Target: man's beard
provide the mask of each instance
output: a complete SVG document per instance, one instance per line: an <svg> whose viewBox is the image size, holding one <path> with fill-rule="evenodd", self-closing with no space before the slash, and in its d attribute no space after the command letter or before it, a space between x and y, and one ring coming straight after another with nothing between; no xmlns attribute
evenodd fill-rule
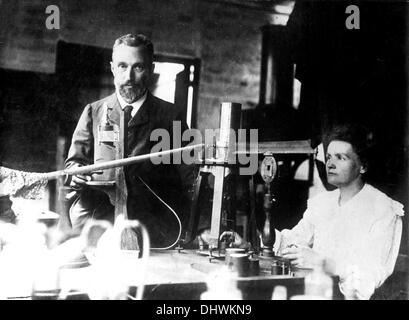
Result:
<svg viewBox="0 0 409 320"><path fill-rule="evenodd" d="M132 103L141 98L143 94L144 94L146 89L144 86L140 85L132 84L133 85L125 84L123 85L119 85L119 92L120 94L124 99L127 103Z"/></svg>

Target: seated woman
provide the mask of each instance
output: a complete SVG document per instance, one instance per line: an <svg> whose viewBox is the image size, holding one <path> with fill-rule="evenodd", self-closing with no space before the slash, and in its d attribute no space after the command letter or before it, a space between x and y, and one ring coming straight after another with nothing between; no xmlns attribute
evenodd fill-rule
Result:
<svg viewBox="0 0 409 320"><path fill-rule="evenodd" d="M393 272L400 246L402 227L403 205L389 197L371 185L365 182L365 175L368 169L368 162L370 146L367 133L362 127L351 125L337 126L329 136L326 161L327 182L338 189L321 193L309 200L307 209L303 217L293 229L289 230L276 231L277 241L275 247L283 257L290 259L292 264L299 267L311 267L324 261L329 272L340 276L340 289L348 298L369 299L374 292Z"/></svg>

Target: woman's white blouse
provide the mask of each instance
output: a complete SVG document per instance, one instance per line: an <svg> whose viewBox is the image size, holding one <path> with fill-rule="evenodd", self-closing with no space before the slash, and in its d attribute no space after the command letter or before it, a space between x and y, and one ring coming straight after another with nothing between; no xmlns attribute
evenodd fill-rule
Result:
<svg viewBox="0 0 409 320"><path fill-rule="evenodd" d="M359 298L366 299L370 298L376 288L380 286L393 271L399 250L402 228L403 205L389 197L369 184L365 184L363 188L351 199L340 207L338 203L340 193L338 189L328 192L324 192L309 200L307 209L299 223L291 230L286 229L278 232L280 241L279 248L283 248L290 244L307 245L324 257L332 259L336 264L336 272L340 277L341 290L352 270L359 273L360 281L355 281L355 289Z"/></svg>

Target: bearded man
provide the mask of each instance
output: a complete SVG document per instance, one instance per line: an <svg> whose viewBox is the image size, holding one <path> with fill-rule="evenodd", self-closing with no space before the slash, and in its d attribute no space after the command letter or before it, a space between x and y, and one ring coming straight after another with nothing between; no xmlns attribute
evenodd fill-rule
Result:
<svg viewBox="0 0 409 320"><path fill-rule="evenodd" d="M171 137L174 121L179 121L182 131L189 128L181 115L179 108L152 95L148 88L154 72L154 51L152 42L145 36L140 34L135 35L127 34L117 39L114 44L112 53L111 70L114 77L115 93L101 100L88 104L83 111L73 135L66 163L66 168L88 165L111 158L115 155L115 145L106 141L100 131L102 125L119 126L122 112L128 117L128 157L149 153L158 141L151 141L151 132L156 129L166 129ZM164 245L172 243L175 232L178 227L175 217L163 203L156 197L155 193L173 208L181 217L182 222L186 222L191 188L194 182L194 167L183 164L155 164L148 160L147 161L124 167L125 179L128 191L127 206L129 219L138 219L147 226L151 239L155 244L155 240ZM114 205L106 193L90 186L92 180L101 180L101 175L94 174L73 176L65 182L78 191L79 195L71 207L69 213L73 231L80 230L89 218L108 220L112 222L114 218ZM103 172L102 177L111 177L115 174Z"/></svg>

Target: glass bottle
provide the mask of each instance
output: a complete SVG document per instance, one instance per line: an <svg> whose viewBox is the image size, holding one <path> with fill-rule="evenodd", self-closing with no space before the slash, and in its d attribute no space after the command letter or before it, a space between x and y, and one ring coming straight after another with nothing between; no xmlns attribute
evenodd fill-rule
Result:
<svg viewBox="0 0 409 320"><path fill-rule="evenodd" d="M242 300L243 298L241 290L237 286L237 281L236 279L237 275L233 272L229 271L227 267L225 266L219 270L209 275L207 279L207 291L202 293L200 299L203 300Z"/></svg>
<svg viewBox="0 0 409 320"><path fill-rule="evenodd" d="M277 285L274 289L272 295L271 300L287 300L287 288L283 286L279 285Z"/></svg>
<svg viewBox="0 0 409 320"><path fill-rule="evenodd" d="M322 260L314 265L313 271L306 276L304 281L305 285L305 295L309 297L310 299L315 300L322 300L320 299L328 300L332 300L333 296L333 281L331 277L325 270L325 260Z"/></svg>

